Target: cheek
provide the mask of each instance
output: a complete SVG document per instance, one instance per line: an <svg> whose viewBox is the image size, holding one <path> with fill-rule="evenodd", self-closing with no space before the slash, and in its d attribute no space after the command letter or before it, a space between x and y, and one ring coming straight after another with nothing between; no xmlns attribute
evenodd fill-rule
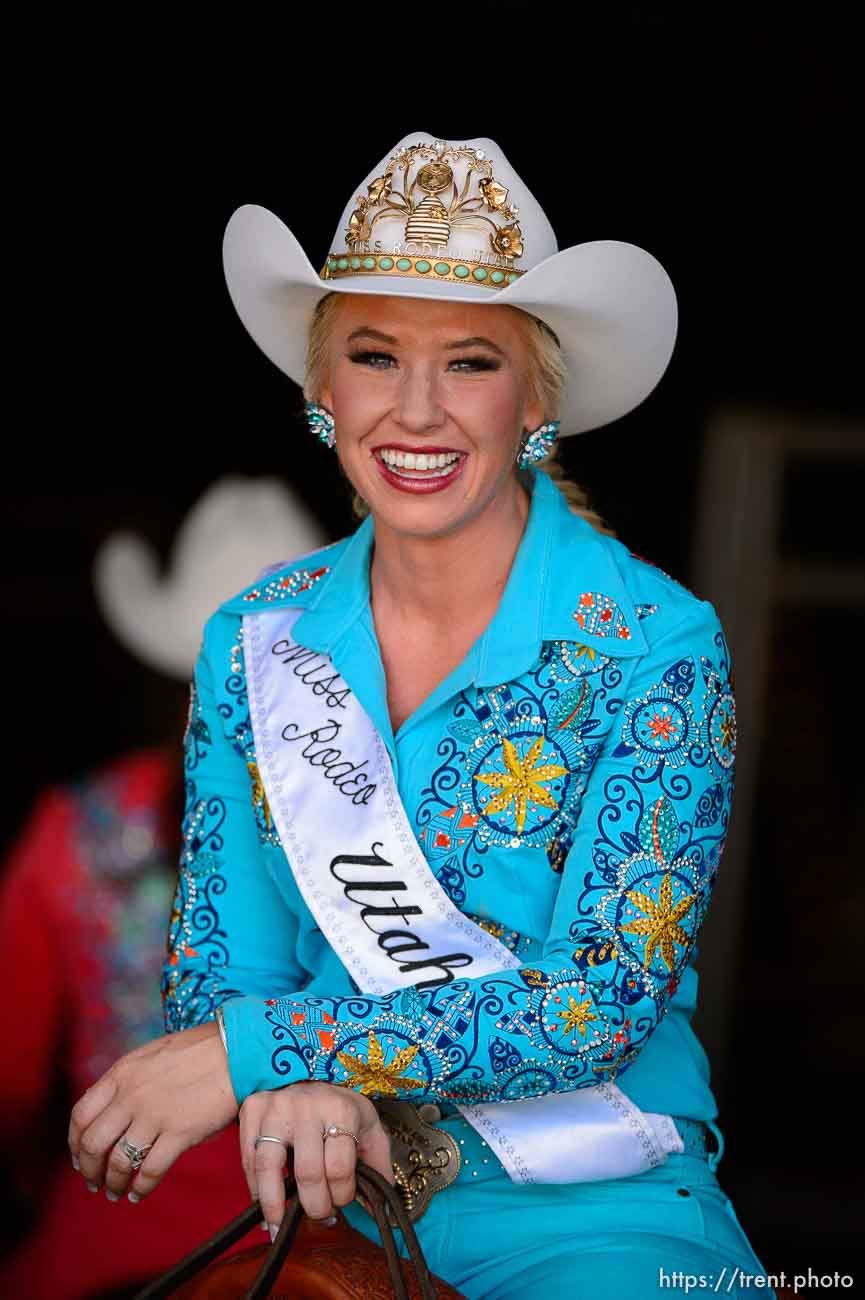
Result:
<svg viewBox="0 0 865 1300"><path fill-rule="evenodd" d="M349 377L336 377L332 390L333 411L340 439L344 445L355 443L374 428L386 412L390 404L385 394L374 385L358 383Z"/></svg>
<svg viewBox="0 0 865 1300"><path fill-rule="evenodd" d="M517 442L522 431L521 424L522 405L520 393L510 383L499 386L489 385L471 392L462 391L457 409L461 412L465 424L472 429L478 442L486 448L496 445L509 452L511 441Z"/></svg>

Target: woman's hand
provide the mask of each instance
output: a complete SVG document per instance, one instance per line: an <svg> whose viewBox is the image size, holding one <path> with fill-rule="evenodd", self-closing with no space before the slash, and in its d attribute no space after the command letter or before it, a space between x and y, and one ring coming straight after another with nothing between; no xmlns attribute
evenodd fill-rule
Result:
<svg viewBox="0 0 865 1300"><path fill-rule="evenodd" d="M242 1162L252 1198L260 1201L264 1218L273 1233L282 1220L285 1207L283 1174L288 1146L294 1149L293 1169L301 1204L310 1219L328 1219L337 1207L349 1204L355 1197L355 1167L359 1159L383 1175L390 1183L394 1182L390 1153L390 1140L370 1099L357 1092L321 1081L295 1083L278 1090L257 1092L247 1097L240 1109L240 1135ZM325 1131L334 1124L357 1136L357 1144L347 1135L325 1137ZM260 1135L279 1138L284 1145L273 1142L254 1143Z"/></svg>
<svg viewBox="0 0 865 1300"><path fill-rule="evenodd" d="M154 1190L173 1163L184 1151L224 1128L237 1114L238 1109L231 1083L226 1054L214 1021L161 1037L123 1056L78 1100L71 1113L68 1141L74 1164L94 1192L104 1183L109 1199L118 1200L135 1178L130 1198L138 1201ZM135 1147L151 1147L137 1173L119 1143L123 1138Z"/></svg>

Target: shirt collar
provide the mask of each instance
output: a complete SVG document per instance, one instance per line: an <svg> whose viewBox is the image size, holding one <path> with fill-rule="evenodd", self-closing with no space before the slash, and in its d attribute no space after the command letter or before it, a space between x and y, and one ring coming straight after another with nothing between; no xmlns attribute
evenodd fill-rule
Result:
<svg viewBox="0 0 865 1300"><path fill-rule="evenodd" d="M562 493L543 471L531 469L532 488L528 522L496 613L477 644L476 684L484 688L511 680L534 664L544 641L560 640L575 641L614 657L633 657L645 653L648 647L617 561L618 553L627 554L620 544L602 534L570 510ZM369 568L374 536L373 519L369 515L346 543L326 580L305 595L305 607L293 630L297 641L327 654L369 606Z"/></svg>
<svg viewBox="0 0 865 1300"><path fill-rule="evenodd" d="M301 615L294 626L293 635L297 641L322 653L330 653L342 636L359 618L370 601L369 572L374 536L373 518L369 514L346 542L327 579L311 591Z"/></svg>
<svg viewBox="0 0 865 1300"><path fill-rule="evenodd" d="M497 612L482 637L477 683L482 688L511 680L534 664L544 641L561 640L576 641L615 657L633 657L646 652L647 645L614 555L618 543L598 532L590 523L570 510L563 494L542 470L531 470L533 484L528 522Z"/></svg>

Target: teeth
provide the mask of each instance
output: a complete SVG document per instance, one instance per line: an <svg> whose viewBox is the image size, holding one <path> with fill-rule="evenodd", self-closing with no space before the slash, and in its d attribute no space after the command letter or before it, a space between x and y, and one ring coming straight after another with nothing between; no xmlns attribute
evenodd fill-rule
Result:
<svg viewBox="0 0 865 1300"><path fill-rule="evenodd" d="M454 452L434 453L420 453L404 452L389 448L383 448L379 453L383 462L393 469L404 469L419 472L434 472L432 476L440 476L441 471L449 470L459 459L459 453Z"/></svg>

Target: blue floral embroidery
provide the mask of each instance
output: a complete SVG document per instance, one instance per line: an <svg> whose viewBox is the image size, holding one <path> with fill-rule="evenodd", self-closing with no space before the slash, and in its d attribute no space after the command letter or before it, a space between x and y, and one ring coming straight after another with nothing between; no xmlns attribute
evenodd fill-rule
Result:
<svg viewBox="0 0 865 1300"><path fill-rule="evenodd" d="M220 713L227 723L234 721L233 730L227 733L233 748L244 759L250 782L250 794L260 843L277 847L281 842L271 812L263 782L259 771L250 715L243 651L243 629L241 624L230 652L230 674L224 684L227 699L225 703L220 705Z"/></svg>
<svg viewBox="0 0 865 1300"><path fill-rule="evenodd" d="M238 723L230 737L233 748L244 759L250 782L250 796L260 843L273 846L279 846L281 841L273 819L264 785L259 770L250 719L248 715Z"/></svg>
<svg viewBox="0 0 865 1300"><path fill-rule="evenodd" d="M692 704L666 681L654 686L642 697L628 703L625 708L622 729L622 743L616 754L621 757L635 749L641 762L652 766L660 756L673 766L683 766L688 760L689 744L694 731L694 714Z"/></svg>
<svg viewBox="0 0 865 1300"><path fill-rule="evenodd" d="M450 856L435 872L436 877L451 901L457 907L462 908L467 898L464 874L460 871L457 856ZM435 827L429 828L437 835L443 833L435 831Z"/></svg>
<svg viewBox="0 0 865 1300"><path fill-rule="evenodd" d="M209 727L202 715L201 703L194 678L190 686L190 698L186 726L183 738L185 772L190 773L194 771L212 743Z"/></svg>
<svg viewBox="0 0 865 1300"><path fill-rule="evenodd" d="M706 689L703 702L703 720L712 759L719 774L731 771L735 763L737 731L735 701L730 683L717 671L706 657L701 657L701 670Z"/></svg>
<svg viewBox="0 0 865 1300"><path fill-rule="evenodd" d="M564 641L550 642L551 662L551 672L555 680L565 681L601 671L610 661L611 657L603 654L598 650L580 642Z"/></svg>
<svg viewBox="0 0 865 1300"><path fill-rule="evenodd" d="M197 693L193 693L193 708L185 746L186 806L183 824L183 846L167 941L167 954L161 981L161 996L165 1028L169 1032L199 1024L211 1017L220 1003L238 991L223 987L221 968L229 966L229 957L225 932L220 926L218 899L226 888L221 851L225 847L222 832L226 814L224 801L217 797L199 798L195 780L191 774L206 755L212 741L205 723L198 727L195 712Z"/></svg>
<svg viewBox="0 0 865 1300"><path fill-rule="evenodd" d="M545 848L553 870L561 870L588 778L608 723L603 710L623 676L617 661L579 643L553 642L546 645L536 666L509 685L459 696L448 731L437 752L446 760L436 771L416 813L419 843L454 902L465 895L462 879L482 874L479 858L489 846Z"/></svg>
<svg viewBox="0 0 865 1300"><path fill-rule="evenodd" d="M481 915L470 912L464 912L467 918L498 939L500 943L510 951L518 954L526 951L531 945L532 941L530 937L508 928L502 923Z"/></svg>
<svg viewBox="0 0 865 1300"><path fill-rule="evenodd" d="M601 808L594 848L595 878L589 878L579 901L580 920L573 923L570 933L581 943L572 956L579 966L600 978L621 1005L631 1004L649 995L661 1008L674 993L708 906L726 834L732 791L732 781L710 784L697 798L693 822L680 821L675 802L688 799L711 751L706 741L714 701L731 699L727 684L729 657L721 640L719 669L703 661L705 691L700 705L700 725L692 708L675 739L670 728L662 746L623 742L613 756L636 755L640 762L608 783L609 801ZM657 709L661 718L683 719L674 706L684 702L696 683L693 660L680 660L663 675L663 683L626 707L622 735L633 742L642 710ZM643 1037L627 1025L628 1048ZM630 831L623 813L631 808L637 812ZM686 772L679 771L684 754L690 764Z"/></svg>
<svg viewBox="0 0 865 1300"><path fill-rule="evenodd" d="M697 864L686 855L678 855L680 827L670 802L662 797L648 808L640 823L640 849L618 864L613 885L595 904L595 915L601 930L612 940L622 968L640 982L648 994L658 998L669 976L679 977L686 961L701 910L698 902L701 886Z"/></svg>

